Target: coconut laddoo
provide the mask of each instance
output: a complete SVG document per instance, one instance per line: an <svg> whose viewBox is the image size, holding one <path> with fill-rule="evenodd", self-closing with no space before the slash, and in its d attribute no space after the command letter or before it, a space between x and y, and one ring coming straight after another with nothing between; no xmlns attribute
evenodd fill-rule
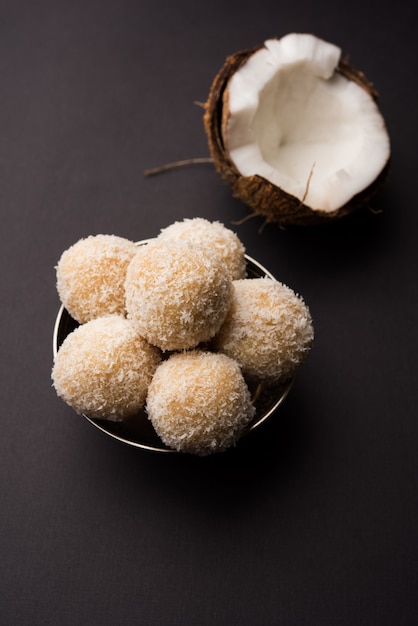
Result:
<svg viewBox="0 0 418 626"><path fill-rule="evenodd" d="M157 239L164 240L172 239L177 240L188 240L195 243L204 245L218 253L229 272L232 280L243 279L246 275L245 247L236 234L219 221L215 221L211 222L203 218L197 217L195 218L186 218L181 221L177 221L162 229Z"/></svg>
<svg viewBox="0 0 418 626"><path fill-rule="evenodd" d="M112 315L92 320L80 326L68 335L59 349L55 359L52 371L53 384L58 395L77 412L95 418L105 419L111 421L119 421L138 412L144 405L148 388L155 370L161 359L161 353L156 347L152 346L136 332L131 321L116 315Z"/></svg>
<svg viewBox="0 0 418 626"><path fill-rule="evenodd" d="M135 243L122 237L98 234L80 240L64 251L56 266L57 288L59 296L66 309L75 320L82 324L92 319L106 315L115 314L124 315L126 312L124 286L126 271L129 263L137 250Z"/></svg>
<svg viewBox="0 0 418 626"><path fill-rule="evenodd" d="M266 278L234 280L232 303L224 323L214 340L214 349L224 353L238 361L245 376L249 379L272 383L283 381L293 376L306 357L312 345L314 333L310 312L301 297L297 296L293 290L278 281Z"/></svg>
<svg viewBox="0 0 418 626"><path fill-rule="evenodd" d="M225 355L195 350L172 355L158 367L149 387L146 405L148 415L157 433L165 444L178 451L203 456L222 451L235 444L254 415L255 411L246 382L237 363Z"/></svg>
<svg viewBox="0 0 418 626"><path fill-rule="evenodd" d="M224 320L230 305L232 292L232 281L218 255L202 246L185 241L164 241L154 240L148 244L140 247L128 266L125 285L127 312L139 333L151 343L164 350L180 350L194 348L200 343L210 340L218 331Z"/></svg>

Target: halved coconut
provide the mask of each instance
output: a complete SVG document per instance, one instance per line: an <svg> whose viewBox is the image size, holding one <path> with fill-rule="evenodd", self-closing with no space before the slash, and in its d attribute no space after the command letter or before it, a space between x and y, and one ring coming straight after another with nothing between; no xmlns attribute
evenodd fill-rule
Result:
<svg viewBox="0 0 418 626"><path fill-rule="evenodd" d="M341 59L341 49L313 35L292 33L281 38L267 40L262 46L239 52L227 58L213 83L205 106L204 123L210 150L216 168L231 187L234 195L268 220L287 224L304 224L325 221L342 216L367 203L387 173L390 159L390 141L383 117L378 107L378 95L371 82L360 72Z"/></svg>

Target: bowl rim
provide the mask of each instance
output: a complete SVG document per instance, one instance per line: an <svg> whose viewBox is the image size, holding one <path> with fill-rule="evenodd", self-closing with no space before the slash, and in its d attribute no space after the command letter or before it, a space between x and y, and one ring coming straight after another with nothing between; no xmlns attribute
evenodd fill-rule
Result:
<svg viewBox="0 0 418 626"><path fill-rule="evenodd" d="M130 446L148 451L159 453L180 454L177 450L168 447L161 440L161 446L154 445L129 439L109 430L109 425L114 423L90 417L82 412L81 414L89 423L108 436L118 441ZM263 413L259 417L255 417L246 428L241 438L254 431L267 421L278 409L287 397L294 383L295 377L285 380L281 386L281 390L275 402ZM53 330L53 359L55 360L60 346L59 341L60 332L63 319L66 315L71 319L70 315L63 304L61 304L56 317ZM247 254L245 254L245 259L248 265L255 267L262 277L266 277L273 280L277 280L274 275L255 259ZM136 246L146 245L156 238L150 238L134 242Z"/></svg>

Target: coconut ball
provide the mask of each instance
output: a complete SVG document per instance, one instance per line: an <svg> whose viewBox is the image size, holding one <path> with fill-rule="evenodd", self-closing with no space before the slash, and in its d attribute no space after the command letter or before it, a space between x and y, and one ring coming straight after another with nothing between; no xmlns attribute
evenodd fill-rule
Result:
<svg viewBox="0 0 418 626"><path fill-rule="evenodd" d="M224 324L214 340L214 348L237 360L242 367L244 375L251 379L272 383L282 381L293 376L306 357L312 345L314 334L310 312L302 299L291 289L278 281L266 278L234 280L232 304Z"/></svg>
<svg viewBox="0 0 418 626"><path fill-rule="evenodd" d="M191 348L211 339L219 329L225 318L230 305L232 292L232 281L219 256L205 247L185 241L160 241L156 239L148 244L140 247L128 267L125 286L127 311L139 333L151 343L165 350L179 350Z"/></svg>
<svg viewBox="0 0 418 626"><path fill-rule="evenodd" d="M95 318L111 314L125 315L125 301L124 284L127 267L137 250L137 246L131 241L114 235L99 235L90 236L75 243L63 253L56 267L57 288L61 301L72 317L80 323L84 323Z"/></svg>
<svg viewBox="0 0 418 626"><path fill-rule="evenodd" d="M222 451L233 445L242 434L245 428L254 416L255 410L251 402L249 390L237 363L225 355L195 350L174 354L160 364L149 387L146 406L149 417L156 431L165 444L178 451L203 456Z"/></svg>
<svg viewBox="0 0 418 626"><path fill-rule="evenodd" d="M119 421L138 412L143 406L149 385L155 370L161 359L160 351L138 335L131 321L119 316L113 315L92 320L80 326L66 337L56 356L52 372L53 384L58 395L77 412L93 417L114 421Z"/></svg>
<svg viewBox="0 0 418 626"><path fill-rule="evenodd" d="M233 280L246 277L246 269L245 250L244 246L236 234L218 221L211 222L203 218L197 217L176 222L161 230L160 235L157 237L162 240L173 239L188 240L192 242L204 245L212 249L219 254L223 262L227 268Z"/></svg>

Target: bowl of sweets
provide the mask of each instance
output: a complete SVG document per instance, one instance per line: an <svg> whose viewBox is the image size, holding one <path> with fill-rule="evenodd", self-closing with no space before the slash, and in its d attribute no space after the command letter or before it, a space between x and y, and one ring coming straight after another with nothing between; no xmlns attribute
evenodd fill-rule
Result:
<svg viewBox="0 0 418 626"><path fill-rule="evenodd" d="M279 408L289 393L298 370L304 362L312 346L314 334L311 314L303 299L248 254L235 232L221 224L197 217L176 222L163 229L157 237L136 242L114 235L91 235L76 242L64 251L56 265L57 287L60 304L53 331L53 353L52 382L58 396L75 411L108 436L131 446L158 453L180 453L204 456L225 451L267 421Z"/></svg>

